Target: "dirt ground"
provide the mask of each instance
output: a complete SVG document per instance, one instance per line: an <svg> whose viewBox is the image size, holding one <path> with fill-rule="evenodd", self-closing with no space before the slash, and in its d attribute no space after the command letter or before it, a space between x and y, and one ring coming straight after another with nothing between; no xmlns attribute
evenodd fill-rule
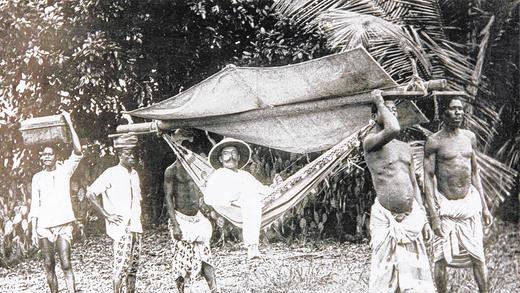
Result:
<svg viewBox="0 0 520 293"><path fill-rule="evenodd" d="M339 243L327 241L290 244L274 243L260 246L265 255L265 260L249 264L245 260L245 251L237 244L231 244L213 249L219 287L222 292L357 292L367 292L370 262L370 252L368 244ZM486 242L486 255L490 276L492 292L520 292L520 244L517 225L499 223L494 226ZM78 288L85 292L111 292L110 274L112 257L110 241L105 235L97 235L75 244L73 250L73 264ZM137 282L138 292L176 292L174 279L170 276L171 268L170 261L169 236L165 228L149 231L145 233L141 267ZM0 269L0 292L48 292L43 272L42 261L36 258L22 263L11 269ZM470 269L450 270L450 292L475 292L476 288ZM198 278L186 292L209 292L207 285L202 278ZM66 292L63 274L58 267L60 292Z"/></svg>

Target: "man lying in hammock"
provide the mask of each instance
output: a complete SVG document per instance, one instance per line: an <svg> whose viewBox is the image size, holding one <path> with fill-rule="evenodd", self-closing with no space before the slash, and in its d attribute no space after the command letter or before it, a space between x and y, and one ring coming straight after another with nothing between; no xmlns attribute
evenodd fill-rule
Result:
<svg viewBox="0 0 520 293"><path fill-rule="evenodd" d="M170 220L169 223L169 229L171 236L171 245L173 256L173 273L179 293L184 291L185 282L191 283L191 280L201 273L207 281L211 293L217 290L215 275L215 271L210 248L210 241L212 234L212 227L210 222L201 212L201 208L200 204L201 194L193 181L178 160L176 161L166 169L164 173L164 184L163 184L165 199ZM174 135L174 139L181 145L183 141L192 139L193 134L187 130L183 129L178 129Z"/></svg>
<svg viewBox="0 0 520 293"><path fill-rule="evenodd" d="M367 165L370 170L377 197L371 209L370 229L372 254L369 284L369 292L434 292L434 288L425 247L421 233L424 229L429 239L429 228L419 189L415 178L413 158L408 144L395 139L400 131L397 115L396 107L393 101L384 101L379 90L372 92L374 119L376 123L373 129L368 133L363 142L364 154Z"/></svg>
<svg viewBox="0 0 520 293"><path fill-rule="evenodd" d="M271 192L270 187L264 185L249 173L241 169L250 161L251 151L250 147L243 141L230 138L225 138L211 149L208 158L210 163L216 170L211 174L207 180L204 200L208 205L228 207L233 205L241 208L241 212L243 225L243 240L245 245L248 249L248 259L259 258L260 254L258 247L263 203L262 199Z"/></svg>

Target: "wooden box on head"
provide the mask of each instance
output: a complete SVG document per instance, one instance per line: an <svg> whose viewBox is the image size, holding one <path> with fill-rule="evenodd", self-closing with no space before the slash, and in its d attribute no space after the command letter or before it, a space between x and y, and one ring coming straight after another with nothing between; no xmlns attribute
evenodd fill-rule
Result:
<svg viewBox="0 0 520 293"><path fill-rule="evenodd" d="M71 139L68 127L62 115L50 115L52 116L47 116L32 118L25 120L20 123L20 132L21 132L24 144L28 146L35 145L61 143L70 143Z"/></svg>

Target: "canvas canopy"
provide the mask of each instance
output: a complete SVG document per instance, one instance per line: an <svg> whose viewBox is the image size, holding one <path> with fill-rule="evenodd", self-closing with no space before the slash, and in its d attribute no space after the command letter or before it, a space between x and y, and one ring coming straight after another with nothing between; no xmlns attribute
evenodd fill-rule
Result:
<svg viewBox="0 0 520 293"><path fill-rule="evenodd" d="M198 84L175 96L153 105L128 112L132 116L160 120L163 128L194 127L260 145L295 153L306 153L328 149L367 124L370 117L370 92L374 89L395 89L398 85L373 59L363 47L346 52L332 55L298 64L278 67L227 67ZM404 127L427 120L412 102L404 101L398 105L401 123Z"/></svg>

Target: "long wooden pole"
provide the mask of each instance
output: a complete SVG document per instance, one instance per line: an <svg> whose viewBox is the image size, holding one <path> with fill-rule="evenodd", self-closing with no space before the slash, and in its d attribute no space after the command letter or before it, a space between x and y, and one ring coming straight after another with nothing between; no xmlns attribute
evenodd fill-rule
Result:
<svg viewBox="0 0 520 293"><path fill-rule="evenodd" d="M177 128L192 127L198 127L228 122L231 116L234 122L246 121L260 119L263 117L276 117L301 114L354 105L367 104L371 104L371 91L345 97L330 98L286 105L269 108L265 108L234 114L200 118L177 120L162 120L146 123L130 124L118 126L116 130L117 134L112 134L111 137L119 136L124 133L133 132L137 134L156 133L161 130L168 130ZM402 91L398 89L394 90L383 91L382 96L386 99L399 99L403 100L408 99L420 99L428 97L423 91ZM445 93L448 95L465 95L465 92L453 91L446 92L434 90L442 90L446 85L446 80L434 80L427 83L428 90L436 94Z"/></svg>

